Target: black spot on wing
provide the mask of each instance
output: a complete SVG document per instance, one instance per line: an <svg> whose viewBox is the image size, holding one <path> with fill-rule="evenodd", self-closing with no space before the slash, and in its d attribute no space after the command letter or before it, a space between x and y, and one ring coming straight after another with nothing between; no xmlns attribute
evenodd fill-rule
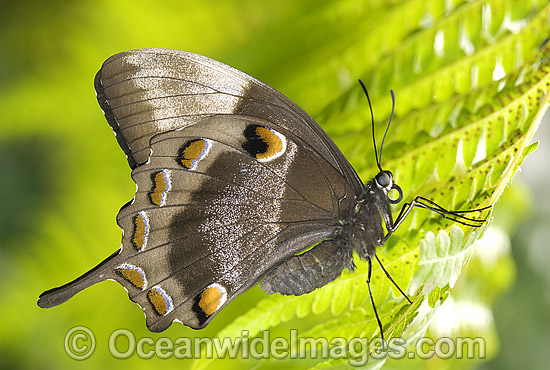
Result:
<svg viewBox="0 0 550 370"><path fill-rule="evenodd" d="M248 125L244 131L244 135L246 140L242 145L242 148L253 157L256 158L260 154L266 153L268 149L268 145L258 134L256 130L262 126L256 125Z"/></svg>

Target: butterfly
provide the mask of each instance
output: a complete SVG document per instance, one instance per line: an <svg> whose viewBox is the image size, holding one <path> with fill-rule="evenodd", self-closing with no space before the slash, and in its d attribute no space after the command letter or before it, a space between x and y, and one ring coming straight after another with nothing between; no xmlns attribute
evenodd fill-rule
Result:
<svg viewBox="0 0 550 370"><path fill-rule="evenodd" d="M375 155L379 173L365 184L335 144L316 122L294 103L265 83L220 62L189 52L164 49L140 49L119 53L107 59L96 76L95 85L98 101L128 160L137 189L133 200L122 207L116 221L123 231L121 248L75 281L42 293L38 302L39 307L52 307L61 304L83 289L106 279L118 281L145 313L147 327L154 332L164 331L176 320L194 329L203 328L232 300L259 282L262 289L269 294L300 295L309 293L336 279L344 269L354 270L354 252L368 263L367 285L382 337L383 333L370 288L372 262L375 258L391 280L375 253L414 208L424 208L462 224L478 227L485 221L463 215L488 208L452 212L421 196L404 204L397 218L393 219L390 205L402 202L404 192L394 181L392 173L381 167L383 141L378 156L374 134L374 117L371 109ZM397 200L389 197L397 191ZM406 294L394 283L409 302Z"/></svg>

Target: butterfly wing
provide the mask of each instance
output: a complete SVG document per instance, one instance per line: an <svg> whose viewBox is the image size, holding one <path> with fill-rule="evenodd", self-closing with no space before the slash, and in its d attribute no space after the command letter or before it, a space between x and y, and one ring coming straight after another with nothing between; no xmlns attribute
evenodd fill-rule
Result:
<svg viewBox="0 0 550 370"><path fill-rule="evenodd" d="M165 330L175 319L193 328L203 328L232 299L259 281L270 269L304 249L336 234L341 226L339 222L341 213L352 208L353 190L338 171L305 142L290 132L275 126L269 122L242 116L213 116L182 129L158 134L150 140L151 155L147 162L133 170L132 176L138 187L133 201L121 209L117 220L123 231L123 248L105 263L67 287L41 297L43 307L60 303L87 286L105 279L116 279L128 290L131 300L139 304L145 312L148 328L154 332Z"/></svg>
<svg viewBox="0 0 550 370"><path fill-rule="evenodd" d="M150 151L149 143L151 138L159 133L191 125L205 117L222 114L248 116L266 120L293 133L303 139L344 176L358 195L362 188L362 183L352 167L328 135L299 107L283 95L268 85L242 72L222 63L203 56L183 51L164 49L137 49L116 54L106 61L96 76L95 85L98 100L109 123L117 135L117 140L127 156L129 164L133 168L146 162Z"/></svg>
<svg viewBox="0 0 550 370"><path fill-rule="evenodd" d="M235 116L210 117L186 128L156 136L151 142L152 154L148 162L134 170L133 177L139 187L134 203L121 211L118 220L125 233L123 254L125 263L140 267L152 287L130 296L144 308L149 328L155 331L165 329L175 318L196 329L205 326L225 304L257 282L269 269L307 247L334 234L339 229L338 208L352 197L352 190L336 170L296 136L266 121ZM156 303L149 298L152 289L162 289L166 298ZM146 237L140 230L141 217L149 219ZM134 244L137 239L140 251ZM173 309L163 310L173 304Z"/></svg>
<svg viewBox="0 0 550 370"><path fill-rule="evenodd" d="M71 283L43 293L38 303L42 308L58 305L92 284L108 279L119 281L128 291L131 299L143 308L150 331L163 331L176 319L193 328L202 328L232 299L256 283L273 268L311 245L335 235L341 226L340 221L354 207L356 196L362 185L354 170L332 141L312 119L288 99L270 87L243 73L216 61L190 53L159 49L146 49L120 53L108 59L96 77L98 99L133 170L131 175L138 187L134 200L122 208L116 220L123 230L122 247L99 265Z"/></svg>

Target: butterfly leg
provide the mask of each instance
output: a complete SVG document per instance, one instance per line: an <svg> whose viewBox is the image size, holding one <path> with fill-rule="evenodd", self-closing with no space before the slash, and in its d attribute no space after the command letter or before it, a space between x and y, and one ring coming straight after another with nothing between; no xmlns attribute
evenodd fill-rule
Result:
<svg viewBox="0 0 550 370"><path fill-rule="evenodd" d="M436 203L428 199L418 195L414 200L409 203L405 203L402 208L392 227L389 228L384 240L387 240L398 228L413 209L415 207L427 209L438 214L442 217L466 226L476 227L480 227L487 219L477 219L463 216L464 213L468 213L479 212L491 208L491 206L489 206L477 209L462 211L450 211L445 209Z"/></svg>
<svg viewBox="0 0 550 370"><path fill-rule="evenodd" d="M370 258L366 261L368 261L368 271L367 280L366 280L368 288L371 301L375 315L375 316L377 320L380 331L380 335L383 343L385 342L382 325L381 321L377 312L370 285L371 276L372 268L372 262Z"/></svg>
<svg viewBox="0 0 550 370"><path fill-rule="evenodd" d="M279 293L285 295L300 295L309 293L316 289L321 287L334 280L342 274L343 268L354 269L353 257L351 248L346 244L339 241L329 240L325 240L310 250L298 255L294 256L277 266L266 275L260 284L261 288L268 294Z"/></svg>
<svg viewBox="0 0 550 370"><path fill-rule="evenodd" d="M394 285L400 292L408 301L408 302L412 304L412 302L409 298L398 285L392 278L391 276L384 267L381 262L377 255L375 255L375 257L377 260L380 266L387 277Z"/></svg>

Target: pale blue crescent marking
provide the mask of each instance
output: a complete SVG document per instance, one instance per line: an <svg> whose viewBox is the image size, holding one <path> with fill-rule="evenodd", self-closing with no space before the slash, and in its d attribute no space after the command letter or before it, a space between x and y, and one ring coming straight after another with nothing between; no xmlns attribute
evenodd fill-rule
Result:
<svg viewBox="0 0 550 370"><path fill-rule="evenodd" d="M165 300L167 309L165 313L162 315L164 316L171 312L173 309L173 304L172 299L164 290L164 289L159 286L156 286L152 288L152 290L156 290L159 294L160 293L164 300Z"/></svg>
<svg viewBox="0 0 550 370"><path fill-rule="evenodd" d="M201 139L205 144L205 146L203 150L199 155L198 158L192 160L192 163L190 167L190 170L194 170L197 166L200 161L209 153L211 146L211 141L208 139Z"/></svg>
<svg viewBox="0 0 550 370"><path fill-rule="evenodd" d="M134 265L128 264L129 263L125 263L120 265L115 269L124 270L122 269L128 270L132 270L138 272L141 276L143 281L143 285L141 288L142 290L146 289L146 288L148 284L144 271L140 268ZM137 287L133 281L126 279L132 284Z"/></svg>
<svg viewBox="0 0 550 370"><path fill-rule="evenodd" d="M144 250L147 244L149 233L150 228L150 224L149 219L147 215L144 211L140 211L137 216L140 217L143 222L144 226L142 241L142 244L138 251L140 251ZM136 225L136 233L137 231L137 223ZM134 237L135 239L135 235L134 233Z"/></svg>
<svg viewBox="0 0 550 370"><path fill-rule="evenodd" d="M165 183L165 190L162 192L161 197L160 206L164 206L165 205L168 192L172 189L171 178L171 174L169 170L165 169L160 172L164 175L163 176Z"/></svg>

